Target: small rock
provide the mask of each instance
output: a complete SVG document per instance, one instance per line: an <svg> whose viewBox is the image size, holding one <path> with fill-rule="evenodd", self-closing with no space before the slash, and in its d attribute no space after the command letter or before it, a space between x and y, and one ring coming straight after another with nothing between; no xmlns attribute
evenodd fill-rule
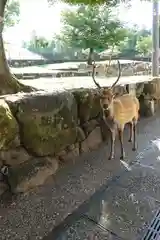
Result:
<svg viewBox="0 0 160 240"><path fill-rule="evenodd" d="M0 196L9 189L8 188L8 187L6 183L2 182L0 182Z"/></svg>
<svg viewBox="0 0 160 240"><path fill-rule="evenodd" d="M98 127L99 123L96 121L98 120L93 119L83 124L83 128L86 134L88 135L92 130L96 128L97 125Z"/></svg>
<svg viewBox="0 0 160 240"><path fill-rule="evenodd" d="M32 158L30 160L12 168L11 171L9 178L9 181L11 185L12 191L15 193L25 192L38 186L43 185L49 176L53 175L57 171L59 166L58 163L57 159L53 158Z"/></svg>
<svg viewBox="0 0 160 240"><path fill-rule="evenodd" d="M71 146L70 144L67 148L68 151L72 151L75 147L75 145L73 143Z"/></svg>
<svg viewBox="0 0 160 240"><path fill-rule="evenodd" d="M29 160L31 158L29 154L27 153L25 149L21 147L16 147L18 148L7 150L9 151L1 151L0 154L0 158L6 162L4 163L10 164L8 165L13 165L20 164L24 162Z"/></svg>
<svg viewBox="0 0 160 240"><path fill-rule="evenodd" d="M57 155L59 159L59 160L63 160L63 157L68 153L64 150L63 150L61 151L57 154Z"/></svg>
<svg viewBox="0 0 160 240"><path fill-rule="evenodd" d="M86 137L84 132L81 127L77 127L77 141L81 142L81 141L85 140Z"/></svg>
<svg viewBox="0 0 160 240"><path fill-rule="evenodd" d="M76 144L75 142L75 148L78 148L79 150L79 145L81 145L77 142Z"/></svg>
<svg viewBox="0 0 160 240"><path fill-rule="evenodd" d="M14 140L14 146L16 147L20 146L20 137L21 136L17 135Z"/></svg>
<svg viewBox="0 0 160 240"><path fill-rule="evenodd" d="M65 153L67 154L61 157L62 159L61 160L65 162L69 161L72 160L70 161L75 161L76 157L80 156L79 155L79 146L76 147L72 150L67 153Z"/></svg>
<svg viewBox="0 0 160 240"><path fill-rule="evenodd" d="M89 152L87 151L97 149L102 142L102 138L101 131L100 127L96 127L89 135L81 144L81 152Z"/></svg>

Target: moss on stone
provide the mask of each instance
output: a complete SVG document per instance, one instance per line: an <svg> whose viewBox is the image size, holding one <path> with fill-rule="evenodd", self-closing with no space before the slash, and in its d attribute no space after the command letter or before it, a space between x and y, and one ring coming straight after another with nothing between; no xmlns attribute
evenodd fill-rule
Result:
<svg viewBox="0 0 160 240"><path fill-rule="evenodd" d="M76 102L73 95L67 91L63 93L45 93L30 95L25 95L23 98L21 97L13 103L14 102L10 103L13 109L17 108L15 112L18 120L21 131L21 139L26 148L36 155L41 156L53 155L65 148L68 145L75 143L77 136L77 131L76 127L77 123L77 107Z"/></svg>
<svg viewBox="0 0 160 240"><path fill-rule="evenodd" d="M5 101L1 99L0 102L0 148L1 150L5 150L9 148L10 147L14 146L15 142L13 141L16 139L18 132L18 126L16 121L12 114L8 105Z"/></svg>

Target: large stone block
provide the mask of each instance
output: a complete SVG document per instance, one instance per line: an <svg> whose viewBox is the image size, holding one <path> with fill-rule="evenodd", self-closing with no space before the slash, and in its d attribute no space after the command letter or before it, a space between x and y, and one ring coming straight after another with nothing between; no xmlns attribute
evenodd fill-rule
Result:
<svg viewBox="0 0 160 240"><path fill-rule="evenodd" d="M160 99L160 81L159 77L155 78L154 77L153 81L151 81L145 84L144 85L143 93L146 95L150 95L150 98L158 100Z"/></svg>
<svg viewBox="0 0 160 240"><path fill-rule="evenodd" d="M74 95L77 102L78 108L78 116L80 120L81 124L82 124L93 118L97 117L100 112L100 108L99 99L98 90L92 89L78 89L73 91L73 95Z"/></svg>
<svg viewBox="0 0 160 240"><path fill-rule="evenodd" d="M28 151L33 154L38 156L42 156L53 155L62 150L69 145L75 143L77 136L77 107L76 102L73 95L69 92L57 93L51 93L42 92L31 94L19 95L12 97L8 97L6 100L14 113L19 124L20 130L21 140Z"/></svg>

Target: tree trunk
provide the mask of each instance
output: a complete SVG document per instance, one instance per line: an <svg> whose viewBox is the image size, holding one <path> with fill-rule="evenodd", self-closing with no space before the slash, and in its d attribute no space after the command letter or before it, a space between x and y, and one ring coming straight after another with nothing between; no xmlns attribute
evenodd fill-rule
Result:
<svg viewBox="0 0 160 240"><path fill-rule="evenodd" d="M87 63L89 64L87 65L92 65L92 63L94 59L94 49L92 48L90 48L90 50Z"/></svg>
<svg viewBox="0 0 160 240"><path fill-rule="evenodd" d="M151 99L160 100L160 86L159 67L159 3L157 0L153 0L152 3L153 4L152 15L153 22L152 25L152 77L153 81L151 81L144 85L143 95L147 95L147 97Z"/></svg>
<svg viewBox="0 0 160 240"><path fill-rule="evenodd" d="M15 93L22 91L25 92L29 92L35 90L35 89L29 86L24 85L18 81L14 75L12 74L11 73L6 59L4 47L2 34L3 28L3 23L4 11L7 0L1 0L0 3L0 95Z"/></svg>
<svg viewBox="0 0 160 240"><path fill-rule="evenodd" d="M152 25L152 75L153 77L158 76L159 76L159 4L157 0L152 0L153 7L152 11L153 13L152 20L153 18Z"/></svg>

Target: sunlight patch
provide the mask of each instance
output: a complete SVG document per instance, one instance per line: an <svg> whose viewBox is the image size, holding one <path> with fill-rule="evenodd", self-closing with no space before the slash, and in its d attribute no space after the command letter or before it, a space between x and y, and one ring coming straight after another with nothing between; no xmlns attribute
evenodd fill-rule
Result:
<svg viewBox="0 0 160 240"><path fill-rule="evenodd" d="M109 227L110 223L109 217L109 213L106 213L109 211L107 210L108 206L107 201L106 203L103 199L102 201L101 208L101 215L99 220L99 224L106 227Z"/></svg>
<svg viewBox="0 0 160 240"><path fill-rule="evenodd" d="M129 166L129 164L121 160L120 161L125 168L130 171L131 171L132 168Z"/></svg>
<svg viewBox="0 0 160 240"><path fill-rule="evenodd" d="M155 140L152 140L152 144L158 148L159 151L160 149L160 139L159 138Z"/></svg>

